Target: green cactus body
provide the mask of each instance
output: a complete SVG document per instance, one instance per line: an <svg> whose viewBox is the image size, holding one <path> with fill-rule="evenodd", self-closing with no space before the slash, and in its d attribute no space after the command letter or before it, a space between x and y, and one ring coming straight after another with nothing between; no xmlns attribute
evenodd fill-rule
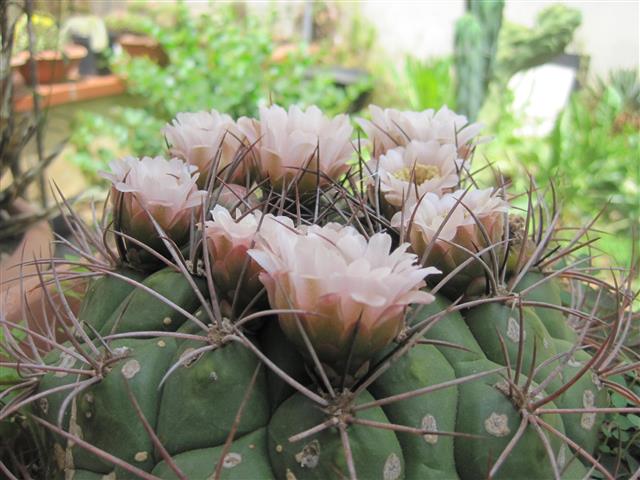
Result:
<svg viewBox="0 0 640 480"><path fill-rule="evenodd" d="M474 479L488 474L488 466L492 464L507 446L509 441L516 433L522 421L522 415L507 394L508 388L501 375L494 374L472 382L459 385L459 401L456 431L480 436L480 439L457 437L455 443L455 450L458 472L463 479ZM527 426L523 436L498 472L495 478L522 478L522 476L552 479L553 475L544 445L531 426ZM459 364L456 372L458 376L469 375L491 370L497 367L495 363L485 360L474 362L466 362ZM562 421L558 415L551 415L546 420L556 428L563 431ZM550 440L555 453L560 450L560 442L555 439Z"/></svg>
<svg viewBox="0 0 640 480"><path fill-rule="evenodd" d="M77 430L85 441L145 470L151 469L155 463L152 442L144 428L127 394L127 384L137 402L146 420L155 428L158 415L160 397L157 387L170 359L169 354L175 350L175 340L135 340L128 339L113 342L112 346L123 358L112 364L102 380L79 395L76 402L75 422ZM96 472L107 473L114 467L76 446L73 450L74 465L79 468Z"/></svg>
<svg viewBox="0 0 640 480"><path fill-rule="evenodd" d="M456 379L454 370L437 348L431 345L418 345L406 355L398 359L369 389L376 398L383 398ZM454 432L457 411L458 393L456 386L436 391L429 395L415 397L387 405L383 407L385 414L392 423L435 431ZM451 436L432 434L419 435L398 432L397 436L403 450L405 460L406 478L457 478L453 444L455 440Z"/></svg>
<svg viewBox="0 0 640 480"><path fill-rule="evenodd" d="M276 318L274 317L269 319L260 334L260 343L265 354L280 368L285 372L294 378L306 382L309 380L306 374L306 368L302 356L294 349L291 346L284 336ZM267 370L268 391L271 408L271 414L285 400L295 392L295 390L271 370Z"/></svg>
<svg viewBox="0 0 640 480"><path fill-rule="evenodd" d="M115 276L110 275L106 275L92 282L87 291L77 318L83 323L91 326L87 332L91 337L95 334L94 330L99 332L108 320L112 313L135 288L135 286ZM136 281L143 281L144 275L137 271L129 269L118 269L115 273L122 275Z"/></svg>
<svg viewBox="0 0 640 480"><path fill-rule="evenodd" d="M574 385L553 401L559 408L572 409L601 408L608 406L608 394L594 372L590 371L585 375L580 376ZM597 426L602 424L604 417L603 413L584 412L564 416L563 420L567 434L579 445L587 451L595 451L598 441L598 430ZM569 381L578 374L585 364L593 358L586 352L577 350L564 366L562 374L564 383ZM565 341L556 339L554 342L559 352L569 352L574 345Z"/></svg>
<svg viewBox="0 0 640 480"><path fill-rule="evenodd" d="M245 348L233 343L229 343L190 359L185 356L203 345L192 341L186 341L178 349L171 363L182 362L181 366L168 378L163 388L159 412L158 435L171 455L189 450L218 446L224 443L233 424L239 407L259 362L256 356ZM266 425L269 417L269 409L265 370L261 368L246 407L247 414L243 415L237 429L238 437Z"/></svg>
<svg viewBox="0 0 640 480"><path fill-rule="evenodd" d="M109 362L98 382L81 391L68 406L61 425L91 444L161 478L178 478L171 465L166 463L142 425L127 392L127 384L142 413L179 469L190 478L210 478L221 460L221 478L327 478L350 475L337 424L296 442L287 439L332 418L335 423L344 415L389 425L385 430L361 424L345 424L358 478L369 479L475 478L486 473L516 433L524 415L504 378L506 370L434 391L354 412L352 406L401 394L506 366L496 331L502 334L513 369L517 358L518 337L513 330L520 324L509 322L516 311L501 303L486 303L469 310L444 312L452 303L438 295L433 303L413 309L407 317L412 325L428 326L423 337L429 344L415 344L351 403L346 402L343 411L335 405L322 409L263 366L253 352L236 342L211 343L216 329L204 333L194 322L176 321L177 335L197 335L203 340L166 337L113 340L108 355L99 341L94 342ZM284 335L273 317L264 323L255 344L272 362L297 381L310 386L309 367ZM541 476L553 476L545 448L533 426L529 426L498 472L495 478L518 478L526 471ZM573 343L551 338L533 309L525 308L521 384L525 381L536 340L536 365L572 348ZM162 330L162 319L171 314L164 303L136 289L113 308L112 317L126 318L129 330L135 328L135 306L142 325ZM126 478L131 474L74 445L71 449L65 439L54 434L51 447L77 470L79 477L90 479L112 474ZM543 419L590 452L596 448L598 427L603 415L550 415ZM168 270L154 273L142 283L167 296L204 322L205 317L186 281ZM591 375L585 375L572 387L546 406L553 408L578 408L607 405L606 394L593 383ZM561 477L579 479L584 467L556 437L549 437L555 456L571 460ZM69 390L50 395L34 409L54 424ZM76 383L80 375L49 371L40 382L39 391ZM60 351L51 353L46 360L52 365L89 370L89 366ZM561 375L547 385L542 397L560 387L581 368L573 361L564 366ZM557 366L559 359L540 369L534 380L541 383ZM390 346L371 362L374 369L393 350ZM573 360L584 363L591 357L577 350ZM423 435L394 428L425 429ZM235 428L233 441L225 447L231 428ZM234 426L239 407L244 402L242 416ZM173 371L159 384L173 365ZM86 300L95 301L95 293Z"/></svg>
<svg viewBox="0 0 640 480"><path fill-rule="evenodd" d="M42 417L51 423L58 424L59 413L65 398L72 390L71 386L68 390L63 390L58 393L44 396L36 402L34 409L39 412ZM42 394L49 390L63 387L66 385L71 385L85 378L78 374L67 373L62 371L52 371L44 375L40 381L38 387L38 394ZM82 362L73 356L66 352L61 350L56 350L49 353L44 359L47 364L57 367L65 368L88 369ZM70 411L67 410L62 419L61 425L65 430L68 429L69 423ZM59 449L66 445L66 440L61 437L55 436L55 440ZM69 342L63 346L73 352L75 352L74 348Z"/></svg>
<svg viewBox="0 0 640 480"><path fill-rule="evenodd" d="M482 105L485 93L484 69L486 62L481 53L483 34L482 25L476 17L470 14L465 14L455 24L455 44L454 61L457 85L456 94L456 105L460 111L471 119L476 117Z"/></svg>
<svg viewBox="0 0 640 480"><path fill-rule="evenodd" d="M175 331L185 321L185 317L171 306L140 288L136 288L121 302L119 306L111 315L99 332L103 335L117 333L141 331ZM188 312L192 311L200 305L197 295L182 274L168 267L151 275L144 280L144 285ZM204 280L193 277L196 285L204 291Z"/></svg>
<svg viewBox="0 0 640 480"><path fill-rule="evenodd" d="M289 437L327 420L327 416L305 397L300 394L295 394L284 402L274 414L269 424L269 455L276 478L318 479L337 478L349 476L339 431L334 427L294 443L288 441ZM349 440L359 478L373 479L398 480L404 477L404 461L402 449L395 434L391 430L373 429L359 425L349 425ZM388 423L388 419L381 408L375 407L358 412L357 416L367 420ZM364 403L374 399L366 391L357 399L357 403Z"/></svg>
<svg viewBox="0 0 640 480"><path fill-rule="evenodd" d="M275 479L271 469L267 452L267 433L266 428L261 428L243 436L238 436L230 445L222 461L220 478L226 480L261 479L268 480ZM221 445L216 447L192 450L173 456L173 460L179 469L190 479L204 479L215 478L215 472L225 447ZM166 462L162 461L153 469L151 473L163 479L175 479L179 478Z"/></svg>
<svg viewBox="0 0 640 480"><path fill-rule="evenodd" d="M496 363L515 368L518 361L521 338L522 340L521 371L528 374L531 368L538 368L538 373L533 377L536 381L541 382L553 373L553 365L542 366L544 362L557 354L551 337L533 309L527 308L522 309L523 317L521 322L518 307L514 308L498 303L491 303L474 308L465 315L465 320L476 339L489 359ZM549 383L549 387L554 390L560 388L562 384L559 375ZM508 362L503 349L503 343L508 354Z"/></svg>
<svg viewBox="0 0 640 480"><path fill-rule="evenodd" d="M432 322L425 334L425 338L448 343L455 347L440 347L441 352L452 365L466 361L472 361L485 358L484 353L465 322L461 314L457 311L452 311ZM450 307L451 303L445 297L438 295L433 303L419 307L408 317L414 325L433 316L439 316L441 312Z"/></svg>
<svg viewBox="0 0 640 480"><path fill-rule="evenodd" d="M472 120L476 119L484 102L493 74L498 44L498 38L502 23L502 11L504 7L504 1L497 0L491 1L471 0L470 5L470 11L464 15L456 22L455 29L454 52L454 63L456 71L456 105L460 111Z"/></svg>
<svg viewBox="0 0 640 480"><path fill-rule="evenodd" d="M74 470L73 479L76 480L103 480L109 476L84 470L76 469L78 470Z"/></svg>
<svg viewBox="0 0 640 480"><path fill-rule="evenodd" d="M537 306L533 308L536 313L545 326L550 335L554 338L561 339L571 342L575 342L577 338L576 332L568 325L563 313L559 310L553 308L553 306L561 307L562 303L560 294L561 290L556 279L549 279L541 283L527 293L523 298L526 300L549 304L549 307ZM538 272L532 271L525 274L514 288L516 292L520 292L544 279L544 274Z"/></svg>
<svg viewBox="0 0 640 480"><path fill-rule="evenodd" d="M589 476L590 470L576 458L570 458L568 462L564 469L561 476L562 480L583 480Z"/></svg>

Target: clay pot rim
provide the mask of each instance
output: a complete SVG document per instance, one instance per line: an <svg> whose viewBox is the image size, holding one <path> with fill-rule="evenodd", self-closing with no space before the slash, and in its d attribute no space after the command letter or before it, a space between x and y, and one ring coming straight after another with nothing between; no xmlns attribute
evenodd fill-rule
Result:
<svg viewBox="0 0 640 480"><path fill-rule="evenodd" d="M72 61L81 59L87 56L88 51L84 46L73 44L63 46L62 51L58 50L46 50L36 53L35 56L36 61L55 61L67 59ZM30 57L30 53L26 51L21 51L11 57L11 67L19 67L27 63Z"/></svg>
<svg viewBox="0 0 640 480"><path fill-rule="evenodd" d="M153 38L149 36L136 34L127 33L122 35L118 38L118 42L122 45L123 44L135 46L140 46L155 47L160 44Z"/></svg>

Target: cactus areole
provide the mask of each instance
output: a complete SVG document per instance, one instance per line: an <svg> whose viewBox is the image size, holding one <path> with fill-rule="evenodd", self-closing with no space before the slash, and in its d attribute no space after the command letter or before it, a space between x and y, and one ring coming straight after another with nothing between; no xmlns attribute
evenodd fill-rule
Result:
<svg viewBox="0 0 640 480"><path fill-rule="evenodd" d="M36 438L38 478L108 479L140 478L217 479L374 479L583 478L598 470L604 479L612 475L597 459L598 434L606 412L616 411L609 398L610 373L619 362L630 296L591 276L572 255L581 238L555 235L559 214L534 194L518 209L506 185L480 185L470 172L482 169L473 156L482 127L447 109L412 112L371 107L358 138L348 116L329 117L315 107L306 109L261 108L259 119L234 119L216 111L182 114L164 128L170 157L115 159L104 176L114 184L104 220L88 227L70 208L66 213L77 234L78 259L51 259L52 270L41 281L57 285L64 301L64 279L75 274L92 278L78 314L63 301L51 323L51 336L17 329L2 318L3 345L26 380L0 403L2 426L19 416ZM584 308L578 293L595 285L603 295L618 296L617 326L604 337L598 304ZM58 276L55 266L73 265Z"/></svg>

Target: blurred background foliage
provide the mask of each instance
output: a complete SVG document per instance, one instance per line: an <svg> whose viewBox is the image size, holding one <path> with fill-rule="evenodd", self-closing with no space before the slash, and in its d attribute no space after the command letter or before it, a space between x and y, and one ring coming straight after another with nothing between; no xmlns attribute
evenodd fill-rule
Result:
<svg viewBox="0 0 640 480"><path fill-rule="evenodd" d="M112 56L112 70L127 79L128 93L133 97L131 106L115 106L105 113L81 112L75 119L72 129L71 142L76 149L73 159L91 178L112 159L123 154L123 149L136 156L161 154L165 146L158 136L158 130L180 112L214 108L235 117L257 115L259 106L274 102L284 105L315 105L332 114L349 110L350 106L371 85L368 77L349 85L336 85L330 72L312 68L320 63L325 51L300 42L279 47L272 32L276 13L272 13L266 18L260 18L232 5L226 5L216 9L212 15L193 15L185 5L178 3L163 6L164 22L153 16L140 14L134 7L134 22L123 15L109 22L130 33L135 24L135 33L148 35L158 42L167 58L166 64L160 64L146 57Z"/></svg>
<svg viewBox="0 0 640 480"><path fill-rule="evenodd" d="M582 59L576 89L548 132L541 134L525 133L522 107L515 105L510 81L514 76L551 61L566 50L582 20L578 10L562 4L546 6L530 26L517 25L504 19L505 1L468 0L465 13L456 22L452 56L390 58L380 44L376 29L358 10L358 6L333 2L311 2L311 9L297 9L290 29L282 28L283 10L275 6L259 14L243 3L222 4L197 13L182 2L129 2L125 8L101 16L112 35L134 34L149 37L160 46L160 58L131 56L114 44L106 57L111 70L127 80L127 94L110 104L101 103L95 108L76 108L71 115L69 146L64 150L64 161L80 167L87 184L101 186L97 172L113 159L125 155L157 155L166 149L156 132L179 112L214 108L236 117L257 115L259 106L274 102L284 105L317 105L332 114L344 111L365 115L368 102L387 107L418 110L446 105L486 125L485 133L493 140L481 145L475 154L478 168L488 160L522 192L529 186L528 171L543 185L553 180L557 196L564 201L564 223L584 225L605 207L596 225L603 232L600 247L626 266L631 260L632 233L640 217L639 195L640 85L637 71L618 71L596 81L585 81L588 59ZM40 13L60 19L92 9L89 1L79 0L56 3L35 2Z"/></svg>

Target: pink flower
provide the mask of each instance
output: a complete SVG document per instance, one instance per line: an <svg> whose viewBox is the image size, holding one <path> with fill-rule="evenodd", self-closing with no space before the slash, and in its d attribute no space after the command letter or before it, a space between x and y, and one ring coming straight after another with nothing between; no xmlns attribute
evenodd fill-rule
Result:
<svg viewBox="0 0 640 480"><path fill-rule="evenodd" d="M162 242L147 212L151 215L169 237L179 244L183 243L188 236L192 214L197 213L207 192L198 190L196 183L198 178L197 167L188 165L179 159L166 160L162 157L145 157L141 158L127 157L110 163L111 173L102 172L101 176L112 182L112 202L120 221L120 227L123 232L151 246L161 246Z"/></svg>
<svg viewBox="0 0 640 480"><path fill-rule="evenodd" d="M510 205L490 189L468 191L463 198L464 190L458 190L440 197L432 193L427 193L415 204L406 206L403 212L397 212L391 220L392 226L402 229L410 240L413 250L419 257L423 256L434 237L435 241L425 260L427 264L437 266L445 276L472 256L469 251L473 253L493 245L496 253L500 252L505 247L501 242L504 235L504 219ZM466 288L470 282L478 278L484 279L484 269L477 261L473 261L455 275L453 285L457 288ZM487 261L489 254L485 253L480 257Z"/></svg>
<svg viewBox="0 0 640 480"><path fill-rule="evenodd" d="M314 189L317 183L322 187L330 183L330 179L336 180L349 169L347 164L354 152L351 139L353 129L346 115L339 115L333 118L326 117L317 107L312 106L304 111L294 105L287 111L276 105L261 108L259 126L243 118L243 130L248 131L253 127L258 143L256 147L258 162L257 170L262 178L268 178L271 185L277 189L287 187L293 182L297 182L299 192L303 193ZM249 143L253 139L249 135ZM321 175L318 179L318 169Z"/></svg>
<svg viewBox="0 0 640 480"><path fill-rule="evenodd" d="M195 165L201 173L199 181L200 186L204 186L210 173L229 183L243 183L248 170L249 159L242 155L247 152L242 148L245 135L229 115L218 113L215 109L210 112L179 113L170 125L169 123L162 129L170 146L170 153L175 156L184 160L191 165ZM210 171L217 166L215 173Z"/></svg>
<svg viewBox="0 0 640 480"><path fill-rule="evenodd" d="M391 237L383 233L375 234L368 240L351 227L330 224L324 227L311 226L302 234L277 235L248 252L265 271L260 277L267 290L272 309L305 309L309 314L280 314L279 319L283 331L304 355L308 354L296 321L299 320L321 361L340 373L345 369L352 343L353 351L349 369L351 373L356 371L377 352L390 343L403 328L406 306L412 303L431 303L433 296L419 289L424 285L424 276L439 272L434 268L421 268L416 265L416 256L406 252L408 243L391 252Z"/></svg>
<svg viewBox="0 0 640 480"><path fill-rule="evenodd" d="M239 307L243 308L250 303L253 299L263 288L258 276L263 270L252 258L247 255L248 250L261 243L262 239L274 236L279 229L294 229L291 219L284 217L275 217L271 215L262 215L258 210L244 215L238 210L234 218L225 207L218 205L211 212L212 220L205 223L205 234L214 282L223 298L231 306L237 293Z"/></svg>
<svg viewBox="0 0 640 480"><path fill-rule="evenodd" d="M477 140L476 138L483 126L477 123L469 123L466 117L455 113L444 106L436 112L432 109L425 110L420 112L408 111L401 111L394 109L383 109L374 105L370 105L371 120L361 118L356 120L373 144L373 158L377 157L396 147L405 146L413 140L426 141L435 140L442 145L449 144L457 147L460 158L466 159Z"/></svg>
<svg viewBox="0 0 640 480"><path fill-rule="evenodd" d="M394 214L405 203L414 203L425 193L430 192L440 195L456 186L459 180L458 172L463 161L457 157L457 152L455 146L451 144L442 145L434 139L426 142L418 141L410 141L406 147L398 147L390 149L384 154L370 161L368 167L373 176L370 180L370 188L375 187L377 175L379 182L379 188L384 200L393 207Z"/></svg>

